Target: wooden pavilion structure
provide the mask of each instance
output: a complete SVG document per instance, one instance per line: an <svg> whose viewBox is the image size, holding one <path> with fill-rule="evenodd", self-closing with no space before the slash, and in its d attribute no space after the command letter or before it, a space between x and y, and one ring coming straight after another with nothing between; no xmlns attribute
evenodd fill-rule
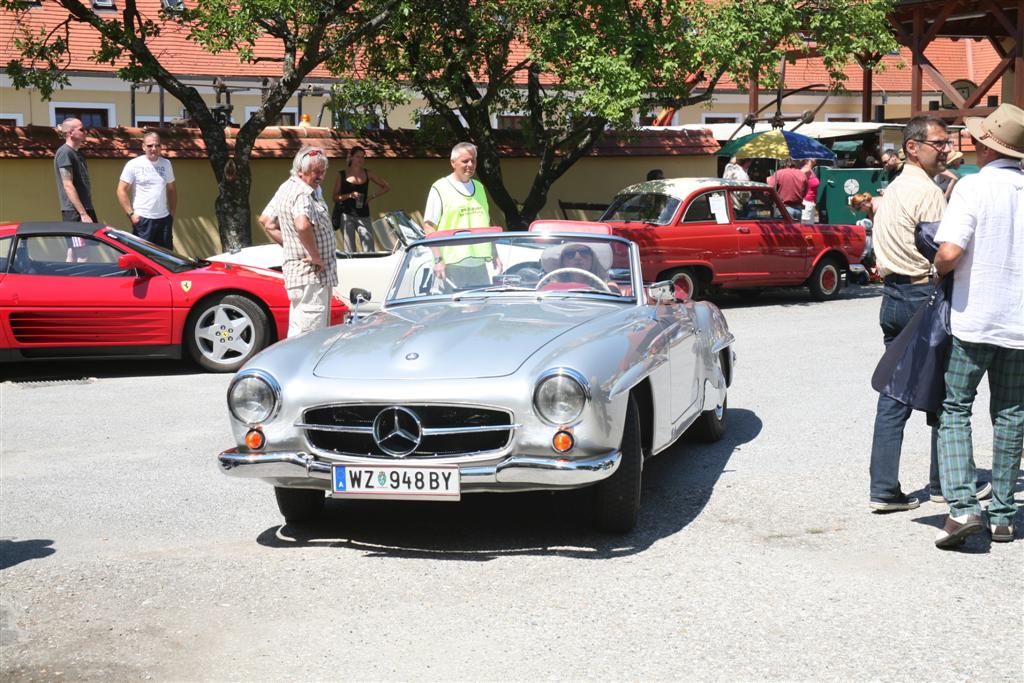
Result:
<svg viewBox="0 0 1024 683"><path fill-rule="evenodd" d="M980 101L1001 77L1003 86L1000 99L1024 108L1024 0L900 0L889 15L897 40L911 50L911 116L925 113L947 119L952 123L961 123L964 116L984 116L992 112L997 102ZM958 88L932 64L925 54L925 48L938 37L957 39L983 39L990 43L1001 59L977 87L966 93ZM947 97L953 108L928 109L923 106L923 80L925 76ZM870 81L865 81L865 98L870 98Z"/></svg>

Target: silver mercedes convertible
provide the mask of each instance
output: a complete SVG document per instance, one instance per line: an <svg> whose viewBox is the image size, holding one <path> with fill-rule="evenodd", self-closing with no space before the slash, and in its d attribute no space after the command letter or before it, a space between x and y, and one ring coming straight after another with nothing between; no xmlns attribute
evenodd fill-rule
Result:
<svg viewBox="0 0 1024 683"><path fill-rule="evenodd" d="M637 523L644 461L668 448L685 432L709 442L722 437L727 421L727 394L734 368L733 337L721 312L712 303L691 301L677 282L643 283L637 244L608 234L605 226L569 226L551 222L521 233L484 229L455 234L436 234L409 246L379 310L360 318L358 307L348 323L281 341L254 357L232 380L227 397L236 446L219 454L221 471L231 476L261 479L274 486L280 512L290 524L311 520L322 511L326 495L334 498L456 500L468 493L593 488L594 522L607 532L629 532ZM368 292L352 291L352 300L369 299Z"/></svg>

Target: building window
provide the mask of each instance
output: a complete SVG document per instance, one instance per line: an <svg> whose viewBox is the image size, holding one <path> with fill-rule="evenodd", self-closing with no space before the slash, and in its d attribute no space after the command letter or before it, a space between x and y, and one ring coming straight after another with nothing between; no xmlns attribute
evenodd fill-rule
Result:
<svg viewBox="0 0 1024 683"><path fill-rule="evenodd" d="M79 118L86 128L111 127L116 125L116 107L112 105L93 103L59 102L49 102L52 125L56 126L68 118Z"/></svg>
<svg viewBox="0 0 1024 683"><path fill-rule="evenodd" d="M0 113L0 125L13 126L23 126L24 122L23 115L19 113Z"/></svg>
<svg viewBox="0 0 1024 683"><path fill-rule="evenodd" d="M495 128L499 130L522 130L527 118L526 116L509 114L500 114L495 117Z"/></svg>
<svg viewBox="0 0 1024 683"><path fill-rule="evenodd" d="M712 124L733 123L740 124L744 118L739 114L702 113L701 118L701 123L706 124Z"/></svg>
<svg viewBox="0 0 1024 683"><path fill-rule="evenodd" d="M294 126L298 125L298 111L296 107L287 107L283 108L277 121L269 124L273 126ZM247 106L245 109L246 120L252 117L259 109L259 107Z"/></svg>
<svg viewBox="0 0 1024 683"><path fill-rule="evenodd" d="M105 10L111 10L115 9L115 4L114 0L92 0L92 6L94 9Z"/></svg>
<svg viewBox="0 0 1024 683"><path fill-rule="evenodd" d="M861 122L861 114L837 113L825 113L825 121L830 122Z"/></svg>
<svg viewBox="0 0 1024 683"><path fill-rule="evenodd" d="M182 9L184 5L183 4L183 0L162 0L162 6L166 9Z"/></svg>

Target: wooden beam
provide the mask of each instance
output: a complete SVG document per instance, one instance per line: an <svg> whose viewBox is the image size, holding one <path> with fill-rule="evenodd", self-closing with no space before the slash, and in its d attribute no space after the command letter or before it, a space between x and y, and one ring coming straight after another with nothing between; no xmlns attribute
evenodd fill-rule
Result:
<svg viewBox="0 0 1024 683"><path fill-rule="evenodd" d="M751 73L748 97L748 113L755 116L759 109L759 82L757 69L755 68Z"/></svg>
<svg viewBox="0 0 1024 683"><path fill-rule="evenodd" d="M1024 107L1024 0L1017 0L1017 21L1016 30L1012 33L1015 37L1014 56L1014 81L1013 104L1018 107Z"/></svg>
<svg viewBox="0 0 1024 683"><path fill-rule="evenodd" d="M901 24L890 14L887 19L894 30L895 37L900 44L912 48L912 36L908 34Z"/></svg>
<svg viewBox="0 0 1024 683"><path fill-rule="evenodd" d="M1005 58L1010 56L1010 52L1002 45L1002 37L993 35L988 35L987 38L991 46L1000 58Z"/></svg>
<svg viewBox="0 0 1024 683"><path fill-rule="evenodd" d="M913 34L911 38L912 62L911 73L912 77L911 100L911 117L923 113L922 88L922 76L921 61L923 57L923 51L920 46L920 40L922 36L923 20L921 9L916 7L913 11Z"/></svg>
<svg viewBox="0 0 1024 683"><path fill-rule="evenodd" d="M982 83L978 87L964 102L962 106L966 108L974 107L995 83L1010 67L1013 61L1013 57L1004 57L995 67Z"/></svg>
<svg viewBox="0 0 1024 683"><path fill-rule="evenodd" d="M1017 35L1017 31L1007 15L1005 14L1000 6L991 0L983 0L980 4L984 6L988 11L1005 29L1008 35L1013 36ZM1018 25L1020 21L1020 9L1018 6Z"/></svg>
<svg viewBox="0 0 1024 683"><path fill-rule="evenodd" d="M946 20L957 6L956 2L947 1L944 5L942 9L936 17L931 27L924 37L921 46L922 51L929 44L933 41Z"/></svg>
<svg viewBox="0 0 1024 683"><path fill-rule="evenodd" d="M872 109L872 98L873 82L872 84L873 73L870 68L862 65L862 110L861 114L863 122L868 122L873 120Z"/></svg>
<svg viewBox="0 0 1024 683"><path fill-rule="evenodd" d="M931 63L927 58L922 56L922 63L920 68L929 76L934 85L940 89L950 100L955 106L959 108L964 106L965 101L964 97L959 93Z"/></svg>

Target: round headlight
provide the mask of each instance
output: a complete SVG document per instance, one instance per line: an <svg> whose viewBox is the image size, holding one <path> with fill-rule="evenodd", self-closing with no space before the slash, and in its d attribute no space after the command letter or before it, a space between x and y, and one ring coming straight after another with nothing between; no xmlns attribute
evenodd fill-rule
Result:
<svg viewBox="0 0 1024 683"><path fill-rule="evenodd" d="M556 371L541 379L537 386L534 397L534 405L541 417L552 424L563 425L570 424L577 420L585 407L588 396L584 381L574 373L570 374L566 371Z"/></svg>
<svg viewBox="0 0 1024 683"><path fill-rule="evenodd" d="M271 377L261 374L248 374L235 377L228 391L228 403L231 414L238 420L248 425L255 425L264 423L275 415L279 405L279 389Z"/></svg>

